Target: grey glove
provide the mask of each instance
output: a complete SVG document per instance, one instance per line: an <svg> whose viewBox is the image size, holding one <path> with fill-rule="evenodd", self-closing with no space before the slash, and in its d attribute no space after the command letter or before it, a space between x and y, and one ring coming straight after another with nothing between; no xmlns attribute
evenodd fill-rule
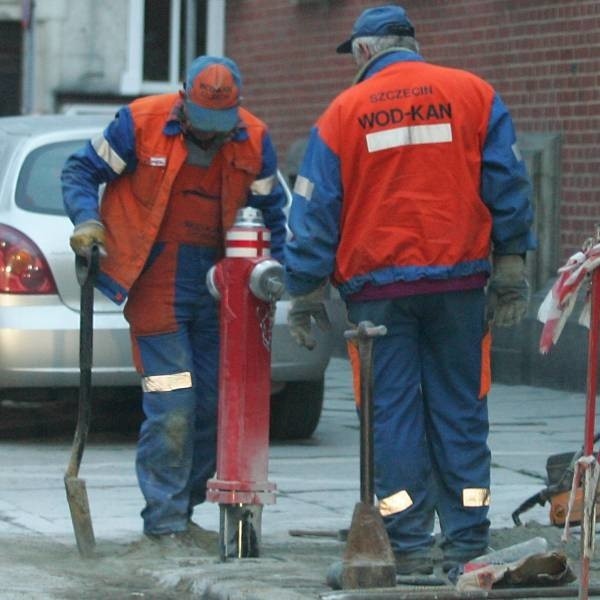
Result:
<svg viewBox="0 0 600 600"><path fill-rule="evenodd" d="M323 300L324 296L325 286L321 286L314 291L302 296L292 297L291 302L291 307L288 314L288 324L291 335L299 345L311 350L316 346L316 340L312 333L311 317L313 318L321 330L327 330L331 329L331 323L327 314L326 308Z"/></svg>
<svg viewBox="0 0 600 600"><path fill-rule="evenodd" d="M106 256L105 243L105 230L104 226L100 221L91 219L80 223L75 226L73 233L70 238L70 245L74 252L80 256L89 257L91 253L91 247L96 244L99 248L99 252L100 256Z"/></svg>
<svg viewBox="0 0 600 600"><path fill-rule="evenodd" d="M519 255L495 255L492 275L488 284L487 293L487 315L489 320L499 327L508 327L518 324L526 314L529 300L529 286L525 273L525 262L523 257Z"/></svg>

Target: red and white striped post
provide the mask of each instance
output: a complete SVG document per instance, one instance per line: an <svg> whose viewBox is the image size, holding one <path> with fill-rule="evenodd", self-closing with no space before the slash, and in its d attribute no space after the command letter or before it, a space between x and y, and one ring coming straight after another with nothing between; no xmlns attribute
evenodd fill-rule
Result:
<svg viewBox="0 0 600 600"><path fill-rule="evenodd" d="M588 348L585 423L584 434L583 457L593 457L594 447L598 373L600 322L600 268L595 268L591 274L590 307L590 324L588 336ZM581 522L581 557L578 600L587 600L589 592L590 574L590 561L594 551L595 538L597 479L593 476L598 468L598 456L593 462L584 467L583 500L583 514ZM600 226L597 226L595 239L591 245L600 243Z"/></svg>

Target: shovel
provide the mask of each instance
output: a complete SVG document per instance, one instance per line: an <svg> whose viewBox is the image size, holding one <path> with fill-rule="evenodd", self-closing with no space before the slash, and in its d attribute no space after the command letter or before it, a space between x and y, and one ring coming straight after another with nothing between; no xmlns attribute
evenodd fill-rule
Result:
<svg viewBox="0 0 600 600"><path fill-rule="evenodd" d="M89 428L91 415L91 381L93 338L93 311L94 281L98 271L99 251L98 246L92 246L89 258L77 255L75 265L77 279L81 289L80 314L80 346L79 350L80 378L77 423L68 466L64 476L65 488L78 549L81 557L88 558L94 555L95 541L85 480L78 477L80 465Z"/></svg>
<svg viewBox="0 0 600 600"><path fill-rule="evenodd" d="M342 589L395 587L396 583L396 572L394 556L382 518L374 503L373 431L372 374L372 354L373 338L387 334L386 326L374 326L370 321L361 321L356 330L345 331L345 339L357 339L360 363L360 501L355 506L339 575L339 583Z"/></svg>

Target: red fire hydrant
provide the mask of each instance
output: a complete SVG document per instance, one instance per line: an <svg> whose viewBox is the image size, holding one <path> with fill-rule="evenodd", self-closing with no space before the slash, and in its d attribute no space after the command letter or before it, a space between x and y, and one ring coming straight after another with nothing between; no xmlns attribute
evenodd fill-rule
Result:
<svg viewBox="0 0 600 600"><path fill-rule="evenodd" d="M271 335L276 302L284 291L282 264L270 257L270 233L264 224L260 210L251 207L238 210L234 225L226 234L225 257L208 272L207 281L210 293L220 301L220 353L217 462L216 476L207 482L207 499L220 505L219 551L221 560L259 556L261 535L262 505L275 503L276 485L268 481L268 456L269 442Z"/></svg>

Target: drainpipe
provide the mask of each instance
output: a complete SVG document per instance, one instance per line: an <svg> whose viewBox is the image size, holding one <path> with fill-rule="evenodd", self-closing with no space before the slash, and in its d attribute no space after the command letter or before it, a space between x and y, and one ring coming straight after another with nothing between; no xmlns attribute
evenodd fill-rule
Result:
<svg viewBox="0 0 600 600"><path fill-rule="evenodd" d="M197 34L198 23L197 10L197 0L186 0L186 12L185 35L185 61L184 59L185 70L187 70L196 56Z"/></svg>
<svg viewBox="0 0 600 600"><path fill-rule="evenodd" d="M34 44L35 30L35 0L22 0L22 20L21 20L23 32L23 64L22 91L21 114L31 114L33 111L34 99L34 91L35 65L34 54L35 48Z"/></svg>

